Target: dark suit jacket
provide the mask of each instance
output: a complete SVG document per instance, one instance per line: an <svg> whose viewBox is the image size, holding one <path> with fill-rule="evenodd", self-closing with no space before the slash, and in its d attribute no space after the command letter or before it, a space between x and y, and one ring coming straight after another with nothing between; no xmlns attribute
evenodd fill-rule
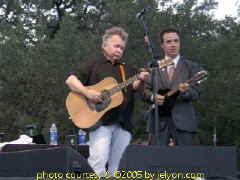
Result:
<svg viewBox="0 0 240 180"><path fill-rule="evenodd" d="M159 122L159 130L163 129L166 125L166 122L169 121L169 118L173 118L172 119L176 128L177 129L190 132L197 132L197 125L196 118L194 110L192 103L194 100L198 99L200 92L199 85L193 85L184 93L180 93L176 101L174 106L171 111L171 116L163 116L159 117L160 121ZM162 89L172 89L177 87L179 83L184 82L194 76L194 74L200 71L200 68L198 64L184 58L180 57L174 74L171 82L168 81L167 74L166 70L160 72L156 77L158 82L157 86L157 90ZM151 104L152 88L152 79L151 76L144 90L143 95L143 99ZM155 129L154 125L154 121L150 121L148 125L148 131L153 133Z"/></svg>

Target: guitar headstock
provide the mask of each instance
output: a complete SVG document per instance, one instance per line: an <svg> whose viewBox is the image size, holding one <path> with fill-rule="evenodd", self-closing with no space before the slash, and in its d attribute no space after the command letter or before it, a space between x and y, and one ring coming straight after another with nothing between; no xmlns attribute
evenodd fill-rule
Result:
<svg viewBox="0 0 240 180"><path fill-rule="evenodd" d="M166 59L158 60L158 63L160 69L161 69L173 64L173 62L171 58L164 58Z"/></svg>
<svg viewBox="0 0 240 180"><path fill-rule="evenodd" d="M207 79L208 75L208 72L204 70L200 70L202 71L197 72L193 77L191 80L191 83L198 83L199 84Z"/></svg>
<svg viewBox="0 0 240 180"><path fill-rule="evenodd" d="M157 63L154 63L150 65L150 68L149 66L146 68L144 68L146 72L147 70L150 74L152 71L152 69L154 69L158 68L163 69L167 67L168 66L173 65L173 62L171 58L166 58L164 59L158 60Z"/></svg>

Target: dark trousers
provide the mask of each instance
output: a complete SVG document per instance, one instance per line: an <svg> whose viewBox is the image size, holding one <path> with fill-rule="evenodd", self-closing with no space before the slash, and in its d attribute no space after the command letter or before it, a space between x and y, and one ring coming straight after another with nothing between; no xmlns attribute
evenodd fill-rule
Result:
<svg viewBox="0 0 240 180"><path fill-rule="evenodd" d="M165 127L159 130L158 133L158 143L157 140L156 135L150 134L149 139L149 144L154 145L169 145L169 141L171 137L173 140L174 145L185 146L190 146L194 145L196 133L194 132L189 132L177 129L174 124L171 118L169 117L166 122Z"/></svg>

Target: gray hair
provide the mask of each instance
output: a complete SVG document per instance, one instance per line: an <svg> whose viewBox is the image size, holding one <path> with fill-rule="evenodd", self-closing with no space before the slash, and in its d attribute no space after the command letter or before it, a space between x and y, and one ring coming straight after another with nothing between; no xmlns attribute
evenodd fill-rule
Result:
<svg viewBox="0 0 240 180"><path fill-rule="evenodd" d="M119 35L119 37L124 41L125 45L128 39L128 34L123 28L119 27L114 27L110 28L106 30L105 31L104 35L102 37L102 41L104 45L108 39L114 35Z"/></svg>

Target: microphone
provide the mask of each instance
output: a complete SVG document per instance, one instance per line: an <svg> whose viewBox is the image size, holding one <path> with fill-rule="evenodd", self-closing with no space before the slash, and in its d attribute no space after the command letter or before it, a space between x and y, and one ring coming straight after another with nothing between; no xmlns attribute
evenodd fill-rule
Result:
<svg viewBox="0 0 240 180"><path fill-rule="evenodd" d="M136 14L136 17L137 19L141 19L144 14L148 12L149 12L149 8L143 8L141 11Z"/></svg>

